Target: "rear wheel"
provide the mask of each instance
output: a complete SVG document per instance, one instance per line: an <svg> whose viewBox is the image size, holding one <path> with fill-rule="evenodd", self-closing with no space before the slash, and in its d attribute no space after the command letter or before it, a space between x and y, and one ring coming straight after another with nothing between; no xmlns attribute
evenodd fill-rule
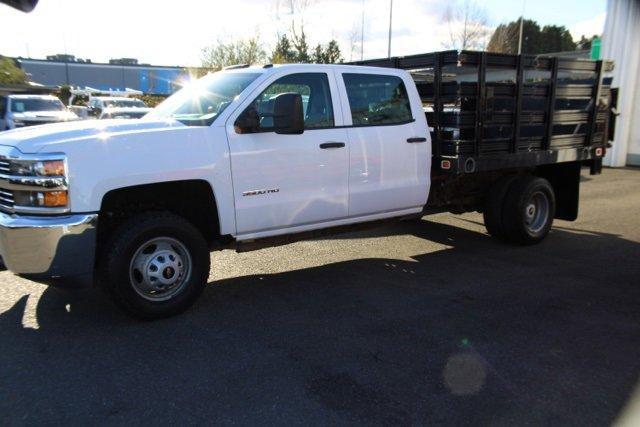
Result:
<svg viewBox="0 0 640 427"><path fill-rule="evenodd" d="M170 316L182 312L192 305L202 292L207 281L210 265L209 251L205 240L196 228L181 217L165 212L152 212L138 215L128 220L114 231L111 238L104 247L99 274L100 283L117 305L136 317L152 319Z"/></svg>
<svg viewBox="0 0 640 427"><path fill-rule="evenodd" d="M504 238L512 243L527 245L538 243L545 238L551 228L555 214L556 204L554 191L551 185L546 179L532 176L523 176L513 181L506 194L503 207L502 220Z"/></svg>

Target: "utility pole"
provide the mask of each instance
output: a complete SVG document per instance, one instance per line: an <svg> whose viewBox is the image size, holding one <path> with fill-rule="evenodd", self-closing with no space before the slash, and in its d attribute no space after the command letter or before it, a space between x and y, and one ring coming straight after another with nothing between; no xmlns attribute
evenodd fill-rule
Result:
<svg viewBox="0 0 640 427"><path fill-rule="evenodd" d="M364 37L364 33L365 13L365 0L362 0L362 8L361 27L361 62L363 59L363 55Z"/></svg>
<svg viewBox="0 0 640 427"><path fill-rule="evenodd" d="M522 48L523 28L523 18L521 15L520 19L519 34L518 45L518 49L517 53L519 56L522 52Z"/></svg>
<svg viewBox="0 0 640 427"><path fill-rule="evenodd" d="M70 87L69 68L69 56L67 48L66 26L62 25L62 38L64 51L65 69L66 85ZM67 16L64 4L61 0L59 0L59 6L62 11L64 16Z"/></svg>
<svg viewBox="0 0 640 427"><path fill-rule="evenodd" d="M525 7L525 0L523 0L522 5L522 13L520 19L518 49L518 54L519 56L522 52L523 34L523 23Z"/></svg>
<svg viewBox="0 0 640 427"><path fill-rule="evenodd" d="M390 6L389 25L388 44L388 58L392 57L391 56L391 48L392 28L392 20L393 4L393 0L390 0Z"/></svg>

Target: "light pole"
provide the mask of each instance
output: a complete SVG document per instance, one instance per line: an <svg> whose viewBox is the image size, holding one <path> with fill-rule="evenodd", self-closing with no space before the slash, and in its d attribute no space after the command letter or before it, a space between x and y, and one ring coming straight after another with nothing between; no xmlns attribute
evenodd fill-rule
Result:
<svg viewBox="0 0 640 427"><path fill-rule="evenodd" d="M390 6L389 25L388 44L388 58L392 57L391 56L391 47L392 27L392 20L393 4L393 0L390 0Z"/></svg>
<svg viewBox="0 0 640 427"><path fill-rule="evenodd" d="M361 27L361 62L363 59L363 54L364 36L364 31L365 11L365 0L362 0L362 8Z"/></svg>
<svg viewBox="0 0 640 427"><path fill-rule="evenodd" d="M518 46L518 54L519 56L522 52L523 32L523 23L525 7L525 0L523 0L522 5L522 13L520 19L519 33Z"/></svg>

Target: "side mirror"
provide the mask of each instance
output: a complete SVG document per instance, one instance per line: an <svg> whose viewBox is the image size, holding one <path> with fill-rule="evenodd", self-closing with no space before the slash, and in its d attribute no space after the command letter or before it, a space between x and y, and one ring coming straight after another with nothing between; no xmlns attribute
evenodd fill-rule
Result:
<svg viewBox="0 0 640 427"><path fill-rule="evenodd" d="M302 98L300 94L296 93L282 93L277 96L274 101L273 119L274 123L274 129L277 134L302 134L304 131L304 118L302 104Z"/></svg>
<svg viewBox="0 0 640 427"><path fill-rule="evenodd" d="M34 9L38 2L38 0L0 0L0 3L4 3L14 8L24 12L30 12Z"/></svg>

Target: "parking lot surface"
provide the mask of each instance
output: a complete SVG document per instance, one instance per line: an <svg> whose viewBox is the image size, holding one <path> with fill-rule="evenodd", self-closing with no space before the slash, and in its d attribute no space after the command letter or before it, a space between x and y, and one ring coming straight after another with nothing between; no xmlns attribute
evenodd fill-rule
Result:
<svg viewBox="0 0 640 427"><path fill-rule="evenodd" d="M437 215L384 228L241 254L225 251L212 255L211 283L196 306L182 316L155 322L137 322L120 313L96 290L70 292L45 287L4 272L0 273L0 424L123 423L168 424L173 423L354 425L513 424L603 425L638 414L633 404L640 379L640 169L606 169L601 177L584 176L579 221L558 221L546 241L534 247L511 247L490 239L484 231L481 214Z"/></svg>

